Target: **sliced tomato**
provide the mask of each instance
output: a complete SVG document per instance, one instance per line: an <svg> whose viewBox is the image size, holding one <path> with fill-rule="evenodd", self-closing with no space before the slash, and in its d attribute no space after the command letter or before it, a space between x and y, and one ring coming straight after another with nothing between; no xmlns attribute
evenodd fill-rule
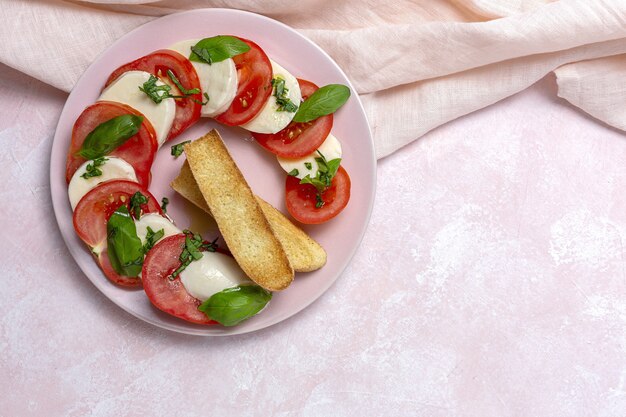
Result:
<svg viewBox="0 0 626 417"><path fill-rule="evenodd" d="M109 77L104 87L106 87L121 75L126 72L135 70L148 72L158 77L162 81L172 87L171 94L180 96L180 92L167 75L167 71L171 70L184 88L188 90L196 88L200 89L200 83L197 74L190 61L185 57L177 52L171 50L161 49L122 66L115 70ZM176 103L176 112L174 120L167 139L170 140L177 136L193 124L199 120L201 112L201 104L202 94L198 93L185 98L175 99Z"/></svg>
<svg viewBox="0 0 626 417"><path fill-rule="evenodd" d="M251 49L246 53L238 55L233 58L237 70L238 80L237 93L230 107L223 113L217 116L216 120L226 125L233 126L239 126L253 119L261 110L269 98L272 92L272 87L271 83L273 75L271 64L269 58L261 48L253 42L242 38L238 38L250 46Z"/></svg>
<svg viewBox="0 0 626 417"><path fill-rule="evenodd" d="M143 213L157 213L162 215L162 211L158 202L147 189L134 182L126 180L111 180L102 183L87 193L76 206L73 217L74 227L79 237L90 247L100 246L106 239L106 227L108 220L115 210L124 204L128 207L130 203L130 197L139 191L148 198L148 202L140 207Z"/></svg>
<svg viewBox="0 0 626 417"><path fill-rule="evenodd" d="M185 234L178 234L162 239L149 251L144 261L142 272L143 287L148 297L154 306L167 313L193 323L209 325L210 324L217 324L197 309L201 302L187 292L182 283L179 276L170 280L170 276L181 264L179 257L185 245Z"/></svg>
<svg viewBox="0 0 626 417"><path fill-rule="evenodd" d="M322 194L323 206L319 208L316 207L317 199L317 189L312 184L301 184L298 178L291 176L287 176L286 187L286 203L287 209L292 216L301 223L310 224L317 224L325 222L337 216L346 206L349 200L351 183L350 178L344 168L340 166L329 187Z"/></svg>
<svg viewBox="0 0 626 417"><path fill-rule="evenodd" d="M130 206L130 197L139 191L148 198L148 202L140 207L143 213L154 213L163 214L158 202L147 189L134 182L125 180L110 180L99 185L84 196L77 205L73 217L74 227L79 237L91 248L98 247L99 252L98 259L101 268L109 280L117 284L127 286L137 286L141 284L141 280L137 278L121 276L115 272L110 263L106 250L107 226L108 218L122 205Z"/></svg>
<svg viewBox="0 0 626 417"><path fill-rule="evenodd" d="M268 134L252 133L252 135L259 144L269 151L279 156L286 158L298 158L306 156L312 153L321 146L330 133L333 125L333 114L323 116L310 122L302 123L292 121L287 127L275 134ZM301 90L303 101L311 95L320 88L318 86L309 81L297 79Z"/></svg>
<svg viewBox="0 0 626 417"><path fill-rule="evenodd" d="M116 272L111 264L106 247L99 255L97 259L100 267L107 278L114 283L122 286L129 287L138 287L142 285L142 280L138 277L130 277L121 275Z"/></svg>
<svg viewBox="0 0 626 417"><path fill-rule="evenodd" d="M101 124L115 117L126 114L141 115L138 111L124 104L115 102L101 101L86 108L75 122L72 133L72 139L66 161L66 180L68 184L75 172L87 159L76 154L81 148L88 134ZM158 146L154 129L150 122L145 117L138 133L130 138L122 145L111 152L109 156L115 156L123 159L133 166L138 181L144 188L149 186L151 176L150 171Z"/></svg>

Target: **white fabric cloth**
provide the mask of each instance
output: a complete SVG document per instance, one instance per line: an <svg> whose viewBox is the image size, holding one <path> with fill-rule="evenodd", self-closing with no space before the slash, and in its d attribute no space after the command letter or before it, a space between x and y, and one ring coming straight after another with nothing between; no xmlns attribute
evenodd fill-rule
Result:
<svg viewBox="0 0 626 417"><path fill-rule="evenodd" d="M126 32L156 17L185 9L208 7L230 7L261 13L290 25L314 40L333 57L350 77L362 98L372 127L378 157L384 157L443 123L493 103L524 89L550 72L556 70L560 96L602 121L621 129L626 127L626 63L626 18L626 0L436 0L400 0L390 1L364 0L302 0L297 2L281 0L192 0L188 1L110 0L31 0L0 0L0 61L65 91L70 91L79 76L98 54Z"/></svg>

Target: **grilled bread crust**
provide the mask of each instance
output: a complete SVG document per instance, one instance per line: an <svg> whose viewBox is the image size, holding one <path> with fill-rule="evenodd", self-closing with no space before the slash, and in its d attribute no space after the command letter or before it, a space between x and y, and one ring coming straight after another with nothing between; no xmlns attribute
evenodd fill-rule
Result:
<svg viewBox="0 0 626 417"><path fill-rule="evenodd" d="M281 212L259 197L255 196L274 233L283 247L291 265L296 272L308 272L316 270L324 266L327 260L327 255L322 246L313 239L305 232L294 224ZM175 191L192 203L209 214L211 212L202 195L194 178L188 163L185 161L178 176L170 184Z"/></svg>
<svg viewBox="0 0 626 417"><path fill-rule="evenodd" d="M276 291L285 289L293 281L294 271L280 242L274 234L260 206L243 176L229 153L217 131L213 130L204 136L184 146L184 150L194 179L229 249L241 268L251 280L267 290Z"/></svg>

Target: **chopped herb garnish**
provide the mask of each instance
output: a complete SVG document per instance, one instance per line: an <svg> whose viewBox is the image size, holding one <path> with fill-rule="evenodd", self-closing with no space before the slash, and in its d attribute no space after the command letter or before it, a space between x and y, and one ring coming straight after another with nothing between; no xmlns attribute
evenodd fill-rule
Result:
<svg viewBox="0 0 626 417"><path fill-rule="evenodd" d="M289 89L285 85L285 80L281 77L278 76L273 78L271 83L275 90L274 93L278 107L277 111L295 112L299 109L287 96Z"/></svg>
<svg viewBox="0 0 626 417"><path fill-rule="evenodd" d="M187 250L190 256L195 260L202 258L202 254L188 236L187 235L185 242L185 247Z"/></svg>
<svg viewBox="0 0 626 417"><path fill-rule="evenodd" d="M82 178L87 179L94 177L101 176L102 172L99 167L103 166L108 159L104 157L93 159L92 163L87 164L86 168L86 172L81 175Z"/></svg>
<svg viewBox="0 0 626 417"><path fill-rule="evenodd" d="M294 168L295 169L293 169L287 174L290 176L298 176L299 174L299 170Z"/></svg>
<svg viewBox="0 0 626 417"><path fill-rule="evenodd" d="M315 207L317 208L321 208L323 207L325 203L320 194L321 193L317 193L316 196L316 203Z"/></svg>
<svg viewBox="0 0 626 417"><path fill-rule="evenodd" d="M157 104L161 103L164 99L173 98L175 99L180 98L190 98L201 104L205 104L194 98L190 97L191 96L200 93L200 89L196 88L190 89L186 89L171 70L167 70L167 74L171 81L178 89L182 95L174 95L170 93L172 87L166 84L156 85L159 80L156 76L152 75L149 78L139 89L147 95L151 100Z"/></svg>
<svg viewBox="0 0 626 417"><path fill-rule="evenodd" d="M326 188L326 184L324 180L320 177L319 173L319 171L317 176L312 178L310 175L306 175L305 177L301 179L300 184L310 184L316 187L319 193L323 192Z"/></svg>
<svg viewBox="0 0 626 417"><path fill-rule="evenodd" d="M184 87L172 71L168 69L167 74L170 79L176 86L183 95L186 96L192 95L200 93L200 89L198 88L194 88L189 90Z"/></svg>
<svg viewBox="0 0 626 417"><path fill-rule="evenodd" d="M312 164L309 162L305 162L304 164L307 169L310 170L312 169Z"/></svg>
<svg viewBox="0 0 626 417"><path fill-rule="evenodd" d="M148 225L147 229L146 240L143 246L143 250L146 254L156 243L159 240L164 237L164 229L161 229L156 232L154 232Z"/></svg>
<svg viewBox="0 0 626 417"><path fill-rule="evenodd" d="M183 232L186 236L185 241L185 245L179 257L180 262L183 264L173 272L170 277L171 280L175 279L182 271L194 261L202 258L202 250L213 252L217 249L217 243L216 245L217 237L213 242L204 241L200 234L194 234L188 230L184 230Z"/></svg>
<svg viewBox="0 0 626 417"><path fill-rule="evenodd" d="M188 140L171 146L171 155L175 157L176 158L180 156L184 151L184 145L191 142L191 140Z"/></svg>
<svg viewBox="0 0 626 417"><path fill-rule="evenodd" d="M133 214L135 219L139 220L141 213L141 205L147 204L148 200L146 196L141 193L142 192L137 191L130 199L130 210Z"/></svg>
<svg viewBox="0 0 626 417"><path fill-rule="evenodd" d="M323 194L331 184L333 179L336 174L341 162L341 158L337 158L330 161L327 161L323 154L318 149L317 153L321 156L314 158L318 165L318 170L316 176L312 178L308 175L301 179L300 184L310 184L316 187L317 191L316 198L316 208L321 208L325 203L322 197Z"/></svg>
<svg viewBox="0 0 626 417"><path fill-rule="evenodd" d="M138 88L143 92L154 102L158 104L162 102L165 99L174 97L168 92L172 89L169 85L165 84L161 85L157 85L158 78L153 75L151 75L147 81L143 85Z"/></svg>
<svg viewBox="0 0 626 417"><path fill-rule="evenodd" d="M167 206L169 203L169 199L167 197L163 197L162 200L161 208L163 212L163 213L167 213Z"/></svg>

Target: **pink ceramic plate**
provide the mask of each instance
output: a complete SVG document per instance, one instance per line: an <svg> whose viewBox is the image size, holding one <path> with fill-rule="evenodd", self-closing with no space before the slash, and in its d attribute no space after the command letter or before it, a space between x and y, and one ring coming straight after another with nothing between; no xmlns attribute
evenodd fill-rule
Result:
<svg viewBox="0 0 626 417"><path fill-rule="evenodd" d="M51 157L51 190L54 209L61 232L74 259L94 285L116 304L136 317L163 328L183 333L208 336L246 333L272 325L288 318L306 307L326 291L345 269L361 241L369 220L375 192L375 160L371 135L362 105L347 77L332 59L315 44L286 25L265 17L241 11L222 9L204 9L170 15L145 24L120 39L103 53L85 72L72 91L61 114L54 140ZM231 34L251 39L262 47L270 57L297 77L310 80L319 85L338 83L347 84L354 94L335 116L333 133L343 144L344 159L342 163L349 173L352 181L351 199L347 207L338 217L323 225L303 228L327 250L329 263L320 270L310 273L298 273L293 284L287 290L275 294L269 306L261 314L235 327L193 325L160 312L152 306L142 290L129 290L115 286L105 278L83 243L74 232L65 179L65 161L74 122L83 109L94 102L109 74L120 65L184 39L208 37L220 34ZM214 127L218 130L254 192L285 213L284 194L285 174L272 156L251 140L249 133L239 128L227 128L211 120L203 119L173 141L166 143L159 152L153 166L150 190L159 200L164 196L170 198L168 213L180 229L189 228L211 239L215 234L215 226L209 218L170 189L169 183L177 174L185 157L174 159L170 154L170 145L201 136Z"/></svg>

